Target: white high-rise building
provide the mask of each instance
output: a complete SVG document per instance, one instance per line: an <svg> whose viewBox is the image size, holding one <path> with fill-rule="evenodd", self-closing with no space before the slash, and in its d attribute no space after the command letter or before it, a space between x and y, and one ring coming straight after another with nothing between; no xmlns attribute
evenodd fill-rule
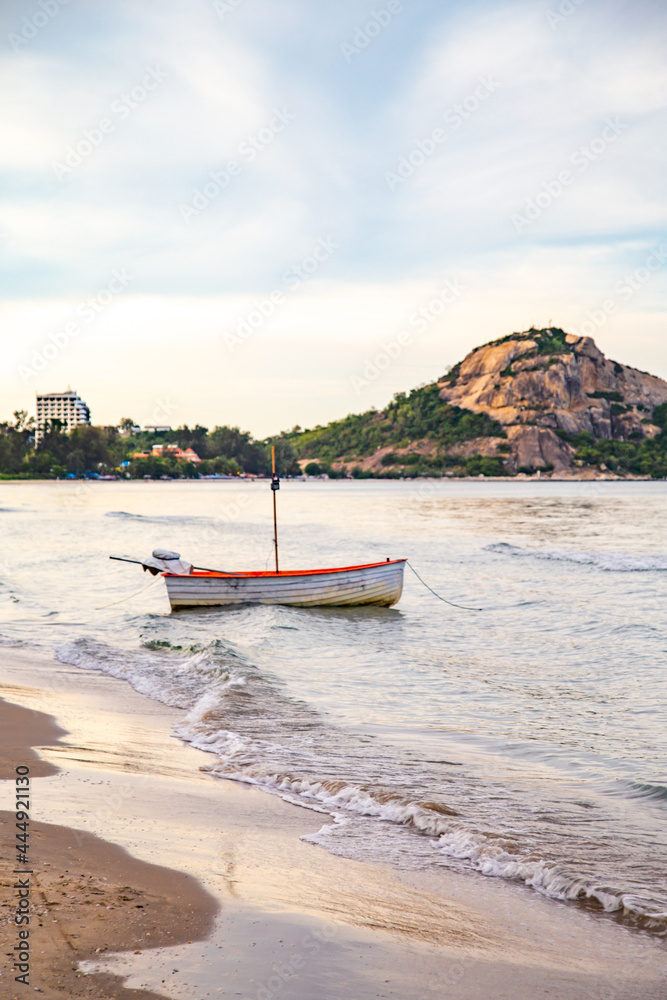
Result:
<svg viewBox="0 0 667 1000"><path fill-rule="evenodd" d="M43 436L47 420L60 420L62 431L67 432L82 424L90 424L90 412L88 407L75 391L68 387L67 391L58 393L36 394L36 443L38 444Z"/></svg>

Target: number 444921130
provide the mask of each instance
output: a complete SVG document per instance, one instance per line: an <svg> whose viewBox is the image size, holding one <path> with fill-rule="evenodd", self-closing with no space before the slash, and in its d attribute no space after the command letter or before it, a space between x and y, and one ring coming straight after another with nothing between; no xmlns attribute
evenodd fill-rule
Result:
<svg viewBox="0 0 667 1000"><path fill-rule="evenodd" d="M16 834L17 864L28 865L29 825L29 808L30 804L29 795L29 769L25 764L16 768Z"/></svg>

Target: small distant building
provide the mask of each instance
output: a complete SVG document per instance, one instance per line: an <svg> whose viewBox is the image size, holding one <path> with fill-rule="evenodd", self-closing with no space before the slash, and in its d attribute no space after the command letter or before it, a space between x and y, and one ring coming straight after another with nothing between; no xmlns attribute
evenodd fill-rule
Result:
<svg viewBox="0 0 667 1000"><path fill-rule="evenodd" d="M165 425L145 425L143 428L144 433L164 433L171 432L172 429L171 426Z"/></svg>
<svg viewBox="0 0 667 1000"><path fill-rule="evenodd" d="M172 457L179 461L187 461L193 464L199 464L201 460L195 451L190 448L183 450L176 444L157 444L152 446L151 451L137 452L131 455L132 459Z"/></svg>
<svg viewBox="0 0 667 1000"><path fill-rule="evenodd" d="M86 403L78 396L77 392L69 388L64 392L56 393L36 394L36 444L39 444L44 435L47 421L52 420L59 420L65 433L83 424L90 424L90 411Z"/></svg>
<svg viewBox="0 0 667 1000"><path fill-rule="evenodd" d="M138 425L126 426L118 429L118 432L121 437L129 437L134 436L141 433L141 427Z"/></svg>

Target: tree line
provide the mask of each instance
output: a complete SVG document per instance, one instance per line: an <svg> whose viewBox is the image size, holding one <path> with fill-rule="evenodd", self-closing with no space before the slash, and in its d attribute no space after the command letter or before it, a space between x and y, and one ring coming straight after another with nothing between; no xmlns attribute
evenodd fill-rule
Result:
<svg viewBox="0 0 667 1000"><path fill-rule="evenodd" d="M459 474L507 475L502 458L484 458L478 454L465 459L447 454L453 444L483 436L504 437L506 432L486 415L463 410L442 402L435 386L425 386L408 394L398 393L384 411L372 410L305 431L299 428L261 441L237 427L218 426L211 430L198 424L156 433L120 434L135 425L128 417L121 422L120 428L82 425L67 433L57 419L48 422L41 440L36 445L34 421L25 411L15 411L13 421L0 422L0 478L56 478L113 475L134 478L195 478L202 475L271 474L271 445L275 446L279 475L299 475L298 459L311 459L305 469L307 474L367 476L357 464L358 458L372 453L379 447L406 448L413 440L428 439L437 445L434 455L386 453L381 472L372 474L387 478L442 475L452 468ZM655 408L649 422L662 428L657 436L627 440L595 438L590 434L569 435L557 432L574 447L576 465L605 469L620 474L667 479L667 403ZM175 444L184 450L192 447L202 461L197 465L165 454L133 459L136 452L151 452L155 444ZM498 450L509 451L503 443Z"/></svg>
<svg viewBox="0 0 667 1000"><path fill-rule="evenodd" d="M119 475L137 478L151 477L192 478L209 474L238 475L242 474L267 475L271 473L271 445L275 446L278 471L282 475L298 475L300 470L293 447L283 436L259 440L237 427L219 426L210 431L199 424L190 429L187 425L165 432L122 435L117 427L81 425L68 432L59 420L47 421L43 434L36 444L34 419L23 410L14 412L12 421L0 422L0 478L54 478ZM168 453L133 459L135 453L152 451L154 445L177 444L183 451L191 447L202 461L198 464L176 459ZM120 424L121 429L133 427L133 421L126 417Z"/></svg>

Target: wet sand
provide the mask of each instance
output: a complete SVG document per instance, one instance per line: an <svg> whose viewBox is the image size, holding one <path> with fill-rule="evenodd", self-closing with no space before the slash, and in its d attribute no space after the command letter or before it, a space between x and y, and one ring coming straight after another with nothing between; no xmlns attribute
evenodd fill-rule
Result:
<svg viewBox="0 0 667 1000"><path fill-rule="evenodd" d="M0 814L2 909L1 936L3 961L0 995L7 998L34 991L47 998L77 997L100 998L122 997L151 998L158 994L124 990L120 977L108 974L85 976L78 968L79 961L107 951L137 950L146 947L172 946L207 936L219 905L190 875L138 861L121 848L82 830L30 820L28 867L15 868L15 813L3 810ZM66 734L50 716L0 700L0 731L3 735L0 775L13 789L16 767L30 767L31 807L40 793L34 786L40 778L58 773L58 768L39 757L32 747L57 745L58 738ZM29 984L14 980L24 972L12 967L11 952L19 941L19 930L29 930ZM29 924L15 922L18 895L14 886L29 883L31 904Z"/></svg>
<svg viewBox="0 0 667 1000"><path fill-rule="evenodd" d="M33 780L31 806L33 901L30 988L14 983L10 958L17 928L3 920L0 995L14 998L35 992L48 998L164 996L194 1000L235 995L260 1000L363 1000L377 997L410 1000L448 996L462 1000L535 1000L542 998L606 1000L662 1000L667 994L667 969L664 945L594 914L544 899L529 890L474 875L408 873L336 857L299 838L320 828L327 817L288 805L275 797L205 774L209 758L169 735L182 713L154 703L110 677L54 663L21 650L5 654L0 671L2 706L2 803L13 802L15 766L27 763ZM3 914L13 914L13 816L2 814Z"/></svg>

